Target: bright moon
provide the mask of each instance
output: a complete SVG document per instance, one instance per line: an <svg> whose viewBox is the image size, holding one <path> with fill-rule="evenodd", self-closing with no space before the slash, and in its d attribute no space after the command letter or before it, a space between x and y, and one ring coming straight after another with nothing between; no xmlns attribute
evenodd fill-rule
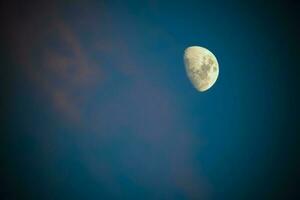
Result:
<svg viewBox="0 0 300 200"><path fill-rule="evenodd" d="M219 71L219 66L216 58L213 53L211 53L208 49L198 46L191 46L186 49L184 53L184 62L187 74L190 80L196 89L201 92L205 91L212 87L216 81L218 77Z"/></svg>

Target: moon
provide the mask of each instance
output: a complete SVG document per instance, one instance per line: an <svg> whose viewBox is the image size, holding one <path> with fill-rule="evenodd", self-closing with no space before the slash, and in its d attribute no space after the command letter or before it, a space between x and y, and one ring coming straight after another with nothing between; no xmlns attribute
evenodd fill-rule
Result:
<svg viewBox="0 0 300 200"><path fill-rule="evenodd" d="M184 62L187 75L193 85L198 91L203 92L211 88L215 83L218 77L219 73L219 65L217 60L213 53L211 52L207 49L203 47L197 46L192 46L187 48L186 47L184 54Z"/></svg>

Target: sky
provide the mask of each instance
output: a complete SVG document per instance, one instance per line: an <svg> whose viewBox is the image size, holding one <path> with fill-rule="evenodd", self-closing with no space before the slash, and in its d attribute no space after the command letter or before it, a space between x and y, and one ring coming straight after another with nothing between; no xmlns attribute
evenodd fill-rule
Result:
<svg viewBox="0 0 300 200"><path fill-rule="evenodd" d="M206 200L263 199L296 199L297 192L296 181L299 174L299 135L298 110L299 90L297 81L299 69L296 61L299 41L299 31L296 25L299 5L288 1L184 1L97 1L65 0L61 1L15 1L3 3L1 14L1 88L2 92L1 105L1 157L3 168L1 175L4 185L1 194L4 199L200 199ZM198 92L187 79L182 56L186 47L198 45L211 50L218 60L220 70L218 79L212 88L202 93Z"/></svg>

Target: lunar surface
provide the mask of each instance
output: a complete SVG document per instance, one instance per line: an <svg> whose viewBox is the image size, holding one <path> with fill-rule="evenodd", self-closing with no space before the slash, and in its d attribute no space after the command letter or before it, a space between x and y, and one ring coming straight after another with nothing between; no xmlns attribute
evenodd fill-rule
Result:
<svg viewBox="0 0 300 200"><path fill-rule="evenodd" d="M184 53L184 62L187 74L191 82L196 89L201 92L205 91L212 87L216 81L218 77L219 71L219 66L216 58L208 49L198 46L191 46L186 49Z"/></svg>

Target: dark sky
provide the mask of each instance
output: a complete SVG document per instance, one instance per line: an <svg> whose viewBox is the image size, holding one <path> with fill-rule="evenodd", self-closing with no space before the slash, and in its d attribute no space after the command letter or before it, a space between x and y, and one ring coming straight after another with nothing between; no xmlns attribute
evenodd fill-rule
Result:
<svg viewBox="0 0 300 200"><path fill-rule="evenodd" d="M0 189L3 199L200 199L206 200L275 199L294 199L298 193L296 185L299 175L299 114L298 110L299 96L299 64L296 60L299 56L299 5L290 1L161 1L67 1L8 1L1 4L1 143L1 180L4 186ZM203 93L197 92L187 78L183 63L183 49L193 45L205 46L216 55L220 68L219 78L211 89Z"/></svg>

